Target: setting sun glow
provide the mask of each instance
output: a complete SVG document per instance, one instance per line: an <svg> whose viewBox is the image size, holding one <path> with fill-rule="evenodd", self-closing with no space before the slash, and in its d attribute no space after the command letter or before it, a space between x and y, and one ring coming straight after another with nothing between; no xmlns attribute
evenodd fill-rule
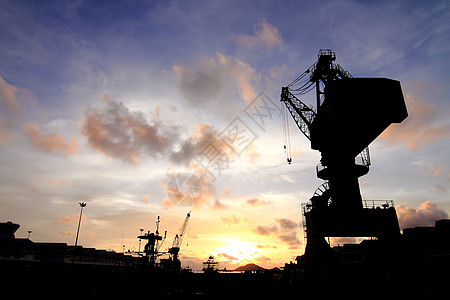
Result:
<svg viewBox="0 0 450 300"><path fill-rule="evenodd" d="M216 257L222 261L229 261L233 263L238 263L251 261L254 254L257 253L257 249L255 245L249 242L243 241L233 238L222 238L220 240L223 246L217 249Z"/></svg>

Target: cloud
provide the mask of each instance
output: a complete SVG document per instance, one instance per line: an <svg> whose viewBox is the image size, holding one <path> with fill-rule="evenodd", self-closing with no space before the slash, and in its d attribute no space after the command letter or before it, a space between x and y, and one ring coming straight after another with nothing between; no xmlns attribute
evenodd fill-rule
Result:
<svg viewBox="0 0 450 300"><path fill-rule="evenodd" d="M78 214L73 214L69 215L63 215L61 216L56 220L60 223L70 225L75 224L78 222L80 215ZM82 220L84 220L86 219L86 215L82 215Z"/></svg>
<svg viewBox="0 0 450 300"><path fill-rule="evenodd" d="M66 181L61 179L62 180L51 180L48 182L50 186L66 186L69 184Z"/></svg>
<svg viewBox="0 0 450 300"><path fill-rule="evenodd" d="M175 173L167 172L167 181L161 181L160 185L163 189L165 194L169 196L164 198L162 204L165 209L168 209L178 205L187 206L191 206L197 208L210 203L210 209L217 210L221 210L229 207L219 201L216 196L216 189L214 183L210 181L204 169L191 163L189 166L189 173Z"/></svg>
<svg viewBox="0 0 450 300"><path fill-rule="evenodd" d="M258 244L256 247L259 249L264 249L271 248L275 249L278 247L276 246L264 245Z"/></svg>
<svg viewBox="0 0 450 300"><path fill-rule="evenodd" d="M227 195L231 195L232 193L232 192L231 188L227 187L224 188L224 193Z"/></svg>
<svg viewBox="0 0 450 300"><path fill-rule="evenodd" d="M16 87L8 83L0 76L0 107L4 110L15 115L18 115L22 113L24 109L23 108L18 97L19 89Z"/></svg>
<svg viewBox="0 0 450 300"><path fill-rule="evenodd" d="M295 231L294 231L287 233L278 235L278 238L289 245L289 249L298 249L301 244L301 242L298 238Z"/></svg>
<svg viewBox="0 0 450 300"><path fill-rule="evenodd" d="M261 200L260 200L257 198L250 198L252 199L247 199L244 204L244 205L249 206L259 206L266 205L270 203L269 201Z"/></svg>
<svg viewBox="0 0 450 300"><path fill-rule="evenodd" d="M297 228L299 224L291 220L283 218L284 219L276 219L276 222L280 225L282 229L287 230L293 230Z"/></svg>
<svg viewBox="0 0 450 300"><path fill-rule="evenodd" d="M12 142L15 137L14 131L18 126L19 121L23 121L23 114L27 105L33 106L37 106L36 100L32 94L27 89L19 88L8 83L0 76L0 144L7 144Z"/></svg>
<svg viewBox="0 0 450 300"><path fill-rule="evenodd" d="M172 208L176 206L174 202L169 199L171 198L167 197L164 197L162 201L162 205L164 209L168 209Z"/></svg>
<svg viewBox="0 0 450 300"><path fill-rule="evenodd" d="M211 209L216 210L224 210L228 208L228 205L222 203L220 200L216 199L215 199L211 207Z"/></svg>
<svg viewBox="0 0 450 300"><path fill-rule="evenodd" d="M82 134L87 137L87 143L94 149L108 156L119 159L131 164L138 165L144 156L155 158L164 158L178 165L189 165L194 157L200 154L208 144L213 143L222 152L225 144L221 141L217 132L211 125L204 123L197 124L195 132L185 138L181 138L181 128L164 123L159 117L158 108L152 120L148 121L141 111L132 111L121 102L117 101L106 95L99 95L106 105L102 108L88 106L82 125Z"/></svg>
<svg viewBox="0 0 450 300"><path fill-rule="evenodd" d="M224 80L223 75L220 71L220 67L214 59L204 59L202 66L198 70L181 65L174 65L172 69L175 73L177 75L179 87L182 95L187 99L193 102L200 103L204 103L213 99L217 96L223 85Z"/></svg>
<svg viewBox="0 0 450 300"><path fill-rule="evenodd" d="M264 264L270 263L272 262L272 258L267 257L263 256L256 258L256 261L259 263L266 263Z"/></svg>
<svg viewBox="0 0 450 300"><path fill-rule="evenodd" d="M445 123L440 123L441 116L440 113L433 102L426 101L415 95L411 94L407 94L406 99L409 117L400 124L394 124L387 128L380 136L384 140L392 144L405 144L409 149L414 150L421 147L450 137L450 125ZM444 120L447 118L442 118Z"/></svg>
<svg viewBox="0 0 450 300"><path fill-rule="evenodd" d="M239 260L239 259L231 255L229 255L225 253L218 253L217 256L219 258L223 258L229 261L235 261Z"/></svg>
<svg viewBox="0 0 450 300"><path fill-rule="evenodd" d="M59 231L58 233L62 236L71 237L69 236L73 236L75 235L71 232L67 231Z"/></svg>
<svg viewBox="0 0 450 300"><path fill-rule="evenodd" d="M13 140L14 136L13 131L14 127L11 121L6 118L3 118L1 115L0 117L0 144L5 144L9 143Z"/></svg>
<svg viewBox="0 0 450 300"><path fill-rule="evenodd" d="M231 216L227 217L221 217L222 222L225 224L229 226L239 224L241 221L241 219L237 217L233 214Z"/></svg>
<svg viewBox="0 0 450 300"><path fill-rule="evenodd" d="M245 149L247 150L245 150L249 158L249 160L251 163L255 163L257 159L258 159L261 157L261 153L260 152L259 153L255 144L250 144L250 146Z"/></svg>
<svg viewBox="0 0 450 300"><path fill-rule="evenodd" d="M397 205L396 208L400 226L401 229L414 227L417 226L433 226L435 221L441 219L448 218L448 214L443 210L437 207L437 205L430 202L431 201L427 201L420 204L417 208L408 206L407 204Z"/></svg>
<svg viewBox="0 0 450 300"><path fill-rule="evenodd" d="M177 150L171 152L169 156L169 161L179 164L186 164L190 163L193 158L198 155L202 155L206 147L213 147L216 151L221 152L228 151L224 144L219 137L219 135L215 129L211 125L204 123L198 123L196 127L196 132L184 140L180 142Z"/></svg>
<svg viewBox="0 0 450 300"><path fill-rule="evenodd" d="M276 226L278 225L268 226L258 225L254 232L260 235L264 236L268 236L274 233L278 238L289 246L289 249L298 249L302 242L298 239L297 234L297 229L299 224L293 221L288 219L283 218L281 219L276 219L276 221L280 227ZM262 248L263 246L259 247Z"/></svg>
<svg viewBox="0 0 450 300"><path fill-rule="evenodd" d="M143 154L147 154L152 156L163 155L171 148L178 137L178 133L177 129L170 126L163 125L160 120L156 119L151 123L148 123L142 112L129 110L122 102L118 102L106 95L98 95L104 102L106 107L102 108L90 107L87 108L85 118L82 123L82 134L87 137L89 146L106 155L120 159L131 164L139 164Z"/></svg>
<svg viewBox="0 0 450 300"><path fill-rule="evenodd" d="M255 31L253 35L241 35L237 37L236 42L237 44L242 45L250 49L258 47L263 46L268 50L276 46L280 46L283 42L283 41L279 32L278 29L269 23L264 19L255 26Z"/></svg>
<svg viewBox="0 0 450 300"><path fill-rule="evenodd" d="M142 202L148 204L150 201L150 195L147 194L142 197Z"/></svg>
<svg viewBox="0 0 450 300"><path fill-rule="evenodd" d="M181 95L194 105L205 105L212 102L215 106L222 105L225 109L229 104L229 98L226 104L220 101L216 101L220 95L231 96L230 91L237 90L240 97L247 101L251 101L256 97L255 86L261 76L248 64L236 58L231 58L217 52L216 57L205 57L199 66L195 67L181 64L173 65L172 72L176 75L177 81Z"/></svg>
<svg viewBox="0 0 450 300"><path fill-rule="evenodd" d="M425 175L429 175L435 177L440 177L444 175L445 175L449 176L450 174L449 170L448 165L447 163L441 163L435 164L429 163L427 166L428 170L424 172Z"/></svg>
<svg viewBox="0 0 450 300"><path fill-rule="evenodd" d="M444 193L448 192L447 191L447 189L444 185L440 184L436 184L433 186L433 190L437 192Z"/></svg>
<svg viewBox="0 0 450 300"><path fill-rule="evenodd" d="M268 226L258 225L254 231L255 232L260 235L267 236L271 234L271 233L275 233L278 232L278 228L275 226Z"/></svg>
<svg viewBox="0 0 450 300"><path fill-rule="evenodd" d="M75 154L78 144L77 140L73 137L67 142L62 135L58 134L42 134L36 124L31 124L26 126L25 127L25 131L28 137L36 148L49 152L61 152L67 155L71 155Z"/></svg>

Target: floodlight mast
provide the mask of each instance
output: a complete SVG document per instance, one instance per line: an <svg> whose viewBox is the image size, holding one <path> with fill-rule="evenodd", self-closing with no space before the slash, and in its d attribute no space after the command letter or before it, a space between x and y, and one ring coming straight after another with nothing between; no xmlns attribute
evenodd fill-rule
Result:
<svg viewBox="0 0 450 300"><path fill-rule="evenodd" d="M81 222L83 210L83 208L88 204L84 203L79 203L79 204L81 208L79 219L77 230L75 245L75 247L77 246L79 234Z"/></svg>

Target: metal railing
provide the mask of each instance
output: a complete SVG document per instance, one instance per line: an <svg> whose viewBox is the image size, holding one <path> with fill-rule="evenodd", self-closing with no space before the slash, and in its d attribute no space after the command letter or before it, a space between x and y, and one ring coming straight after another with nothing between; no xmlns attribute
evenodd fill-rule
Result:
<svg viewBox="0 0 450 300"><path fill-rule="evenodd" d="M362 200L363 208L370 209L385 209L389 208L394 207L394 201L392 200Z"/></svg>

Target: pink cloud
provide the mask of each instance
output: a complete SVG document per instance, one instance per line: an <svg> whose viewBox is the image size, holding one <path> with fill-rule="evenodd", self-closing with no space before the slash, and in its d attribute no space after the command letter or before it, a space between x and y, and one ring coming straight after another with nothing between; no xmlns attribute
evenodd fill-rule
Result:
<svg viewBox="0 0 450 300"><path fill-rule="evenodd" d="M250 144L250 146L245 149L247 150L245 150L248 155L249 159L250 162L255 163L257 159L259 159L261 157L261 153L260 152L259 153L255 144Z"/></svg>
<svg viewBox="0 0 450 300"><path fill-rule="evenodd" d="M450 178L450 176L449 167L447 163L443 162L441 163L434 164L430 163L427 166L427 171L424 171L424 175L427 175L435 177L439 177L447 175L445 176L448 178Z"/></svg>
<svg viewBox="0 0 450 300"><path fill-rule="evenodd" d="M49 152L61 152L67 155L71 155L75 154L78 144L77 140L73 137L67 142L62 135L58 134L42 134L39 128L34 124L30 125L25 126L25 131L27 135L35 147L41 150Z"/></svg>
<svg viewBox="0 0 450 300"><path fill-rule="evenodd" d="M225 253L218 253L217 256L219 258L223 258L229 261L236 261L239 259L231 255L229 255Z"/></svg>
<svg viewBox="0 0 450 300"><path fill-rule="evenodd" d="M51 180L48 182L50 186L65 186L69 184L64 180Z"/></svg>
<svg viewBox="0 0 450 300"><path fill-rule="evenodd" d="M121 102L116 101L107 95L99 95L106 105L102 108L89 107L86 112L85 118L82 122L82 134L87 137L88 145L99 152L111 157L120 159L128 163L136 165L141 162L142 157L147 156L155 158L163 157L174 163L187 165L195 155L198 155L207 144L221 139L211 125L203 123L197 124L196 132L185 138L180 138L180 129L159 119L158 107L152 120L148 121L141 111L132 111Z"/></svg>
<svg viewBox="0 0 450 300"><path fill-rule="evenodd" d="M239 224L241 221L241 219L237 217L233 214L231 216L227 217L221 217L222 222L225 224L230 226L233 225Z"/></svg>
<svg viewBox="0 0 450 300"><path fill-rule="evenodd" d="M258 225L254 231L256 233L260 235L267 236L271 234L271 233L275 233L278 232L278 228L275 226L270 226Z"/></svg>
<svg viewBox="0 0 450 300"><path fill-rule="evenodd" d="M294 231L287 233L278 235L278 238L284 242L289 246L289 249L298 249L301 244L301 242L298 238L295 231Z"/></svg>
<svg viewBox="0 0 450 300"><path fill-rule="evenodd" d="M59 217L57 221L60 223L66 224L69 225L75 224L78 222L80 214L72 214L70 215L63 215ZM84 215L82 215L82 220L85 220L86 218L86 216Z"/></svg>
<svg viewBox="0 0 450 300"><path fill-rule="evenodd" d="M17 125L16 124L23 114L24 111L23 100L27 101L32 98L31 93L25 89L21 89L8 83L0 76L0 144L6 144L10 143L14 140L15 136L14 131Z"/></svg>
<svg viewBox="0 0 450 300"><path fill-rule="evenodd" d="M435 222L440 219L448 218L448 214L443 210L437 207L437 205L430 202L431 201L427 201L420 204L417 208L406 205L408 204L397 205L396 208L400 226L401 229L407 228L411 228L417 226L433 226Z"/></svg>
<svg viewBox="0 0 450 300"><path fill-rule="evenodd" d="M277 222L281 227L282 228L286 230L295 230L299 225L299 224L289 219L283 218L281 219L276 219Z"/></svg>
<svg viewBox="0 0 450 300"><path fill-rule="evenodd" d="M245 100L249 102L256 98L255 83L259 81L261 77L254 68L244 61L217 53L215 57L205 57L202 62L198 67L179 64L173 66L172 71L176 76L181 94L193 104L198 105L203 105L208 103L222 93L232 89L236 88L240 96Z"/></svg>
<svg viewBox="0 0 450 300"><path fill-rule="evenodd" d="M162 205L164 209L168 209L172 208L176 206L174 202L171 201L169 197L164 197L162 203Z"/></svg>
<svg viewBox="0 0 450 300"><path fill-rule="evenodd" d="M256 233L263 236L268 236L274 233L278 238L289 246L289 249L298 249L302 243L297 236L297 229L299 224L289 219L283 218L281 219L276 219L276 221L280 226L279 228L277 225L269 226L258 225L254 231Z"/></svg>
<svg viewBox="0 0 450 300"><path fill-rule="evenodd" d="M71 232L67 231L59 231L58 233L63 236L73 236L75 235Z"/></svg>
<svg viewBox="0 0 450 300"><path fill-rule="evenodd" d="M106 155L117 158L132 164L139 164L143 153L162 154L172 145L174 136L171 134L162 132L170 127L163 127L158 120L149 125L142 112L136 111L130 111L122 102L118 102L106 95L98 95L106 104L105 108L88 107L85 118L82 123L82 134L87 137L89 145L96 150Z"/></svg>
<svg viewBox="0 0 450 300"><path fill-rule="evenodd" d="M16 115L20 114L23 112L23 108L21 104L20 103L18 96L19 89L16 87L4 81L4 80L0 75L0 103L1 107L7 110L7 111Z"/></svg>
<svg viewBox="0 0 450 300"><path fill-rule="evenodd" d="M147 204L150 202L150 195L147 194L142 197L142 202L143 202Z"/></svg>
<svg viewBox="0 0 450 300"><path fill-rule="evenodd" d="M241 35L236 39L236 43L244 46L251 49L261 46L264 46L268 50L276 46L280 46L283 42L283 41L279 32L278 29L269 23L264 19L255 27L255 31L253 35Z"/></svg>
<svg viewBox="0 0 450 300"><path fill-rule="evenodd" d="M409 117L400 124L394 124L387 128L380 136L380 138L392 144L405 144L409 149L414 150L421 147L450 137L450 125L445 123L439 123L440 117L439 112L433 102L426 102L417 95L407 94L406 99Z"/></svg>
<svg viewBox="0 0 450 300"><path fill-rule="evenodd" d="M232 192L231 188L227 187L224 188L224 193L227 195L231 195L232 193Z"/></svg>
<svg viewBox="0 0 450 300"><path fill-rule="evenodd" d="M260 206L269 204L270 202L264 200L260 200L257 198L250 198L252 199L247 199L244 204L244 205L249 206Z"/></svg>
<svg viewBox="0 0 450 300"><path fill-rule="evenodd" d="M0 117L0 144L7 144L14 140L13 126L14 127L11 121L5 118L6 119L4 119Z"/></svg>

